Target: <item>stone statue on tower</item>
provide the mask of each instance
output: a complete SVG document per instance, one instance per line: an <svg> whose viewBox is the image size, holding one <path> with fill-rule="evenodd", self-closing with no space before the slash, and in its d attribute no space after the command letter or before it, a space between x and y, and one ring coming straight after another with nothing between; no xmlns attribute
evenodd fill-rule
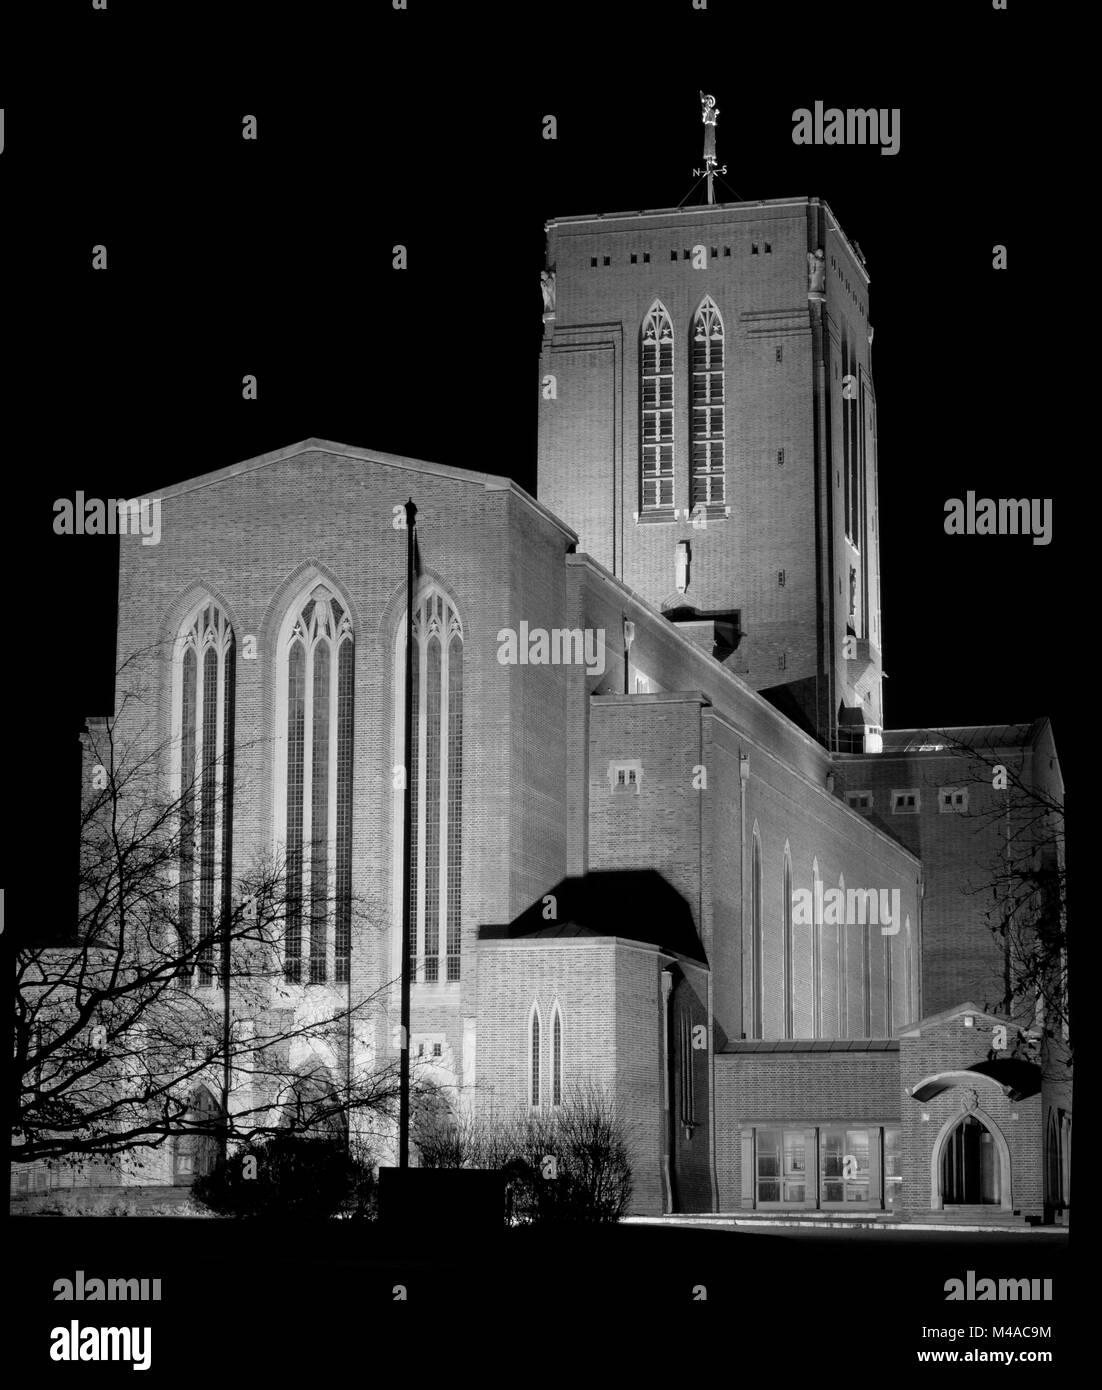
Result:
<svg viewBox="0 0 1102 1390"><path fill-rule="evenodd" d="M705 126L704 153L705 164L714 166L716 162L716 124L719 113L714 96L705 94L700 90L700 97L702 109L702 120Z"/></svg>
<svg viewBox="0 0 1102 1390"><path fill-rule="evenodd" d="M699 91L704 129L704 150L703 169L693 169L694 176L707 178L707 202L712 205L715 201L714 180L716 174L726 174L726 166L718 167L716 152L716 126L719 113L715 97Z"/></svg>
<svg viewBox="0 0 1102 1390"><path fill-rule="evenodd" d="M825 300L825 254L821 247L812 252L807 252L808 274L809 279L808 294L809 299Z"/></svg>
<svg viewBox="0 0 1102 1390"><path fill-rule="evenodd" d="M556 291L556 274L554 270L548 271L541 271L541 287L544 303L544 312L548 315L554 315L555 311Z"/></svg>

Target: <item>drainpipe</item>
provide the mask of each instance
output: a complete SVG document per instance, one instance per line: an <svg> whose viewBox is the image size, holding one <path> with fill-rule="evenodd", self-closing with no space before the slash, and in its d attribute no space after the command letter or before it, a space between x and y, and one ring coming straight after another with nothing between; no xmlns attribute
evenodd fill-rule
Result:
<svg viewBox="0 0 1102 1390"><path fill-rule="evenodd" d="M671 1141L672 1127L670 1081L669 1020L669 1003L672 986L672 977L668 967L662 970L661 997L662 1019L663 1134L662 1151L662 1173L664 1192L664 1209L669 1215L673 1213L671 1171Z"/></svg>
<svg viewBox="0 0 1102 1390"><path fill-rule="evenodd" d="M352 944L350 938L349 945L347 991L346 1002L346 1083L347 1109L345 1118L346 1152L351 1157L352 1082L352 1021L351 1017L352 1003ZM351 939L351 923L349 927Z"/></svg>
<svg viewBox="0 0 1102 1390"><path fill-rule="evenodd" d="M740 868L740 953L743 964L740 974L742 1014L742 1023L741 1034L745 1038L747 1034L744 1010L746 998L745 981L746 939L745 935L746 901L745 882L745 855L746 793L749 774L749 755L741 752L739 756L740 786L740 824L739 828Z"/></svg>
<svg viewBox="0 0 1102 1390"><path fill-rule="evenodd" d="M710 929L709 936L707 985L707 1048L709 1167L709 1175L711 1187L711 1208L714 1212L718 1208L718 1190L715 1144L714 1008L714 988L713 967L715 951ZM701 799L699 821L700 863L699 877L701 926L703 936L705 848L704 844L705 824L704 805ZM706 775L704 720L709 710L701 710L699 765L704 767ZM698 794L703 798L707 783ZM714 922L709 922L709 928L714 927Z"/></svg>

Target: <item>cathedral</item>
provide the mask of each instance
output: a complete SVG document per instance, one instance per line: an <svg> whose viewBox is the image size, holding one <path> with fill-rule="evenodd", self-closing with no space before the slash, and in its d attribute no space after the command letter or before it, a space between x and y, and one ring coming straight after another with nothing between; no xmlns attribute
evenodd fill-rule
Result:
<svg viewBox="0 0 1102 1390"><path fill-rule="evenodd" d="M285 855L290 889L279 1006L303 1017L382 990L386 1005L325 1054L295 1059L310 1074L394 1057L402 950L405 775L410 787L411 1057L468 1113L552 1112L575 1085L600 1085L631 1120L635 1213L815 1214L1008 1226L1066 1221L1070 1198L1071 1086L1037 1000L1008 992L1006 955L973 892L996 876L1014 797L1063 790L1049 722L949 731L884 727L876 419L867 266L823 200L789 198L551 220L547 226L536 497L511 482L507 440L434 463L313 438L194 477L162 491L159 542L121 541L118 662L139 653L149 725L173 753L165 775L179 788L195 769L202 802L181 868L196 888L185 909L200 923L235 866L268 849ZM415 502L418 566L412 609L413 758L405 769L406 499ZM187 1186L196 1157L181 1144L114 1182ZM201 795L216 760L233 771L235 798ZM192 989L218 991L217 970L199 968Z"/></svg>

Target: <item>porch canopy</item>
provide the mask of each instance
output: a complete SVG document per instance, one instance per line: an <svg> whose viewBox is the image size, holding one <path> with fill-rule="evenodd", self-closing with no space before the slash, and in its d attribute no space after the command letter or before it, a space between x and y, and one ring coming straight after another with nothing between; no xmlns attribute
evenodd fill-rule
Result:
<svg viewBox="0 0 1102 1390"><path fill-rule="evenodd" d="M1017 1102L1039 1093L1041 1089L1042 1073L1039 1065L1021 1058L1007 1057L978 1062L967 1068L947 1071L931 1075L910 1089L912 1099L922 1102L955 1086L980 1078L992 1080L1000 1085L1008 1099Z"/></svg>

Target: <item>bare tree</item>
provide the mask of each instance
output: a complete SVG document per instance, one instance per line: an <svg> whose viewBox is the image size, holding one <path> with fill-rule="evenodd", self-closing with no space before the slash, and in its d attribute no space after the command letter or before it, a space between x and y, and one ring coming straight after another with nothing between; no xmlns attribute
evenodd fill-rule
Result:
<svg viewBox="0 0 1102 1390"><path fill-rule="evenodd" d="M977 832L977 842L992 846L978 856L971 884L961 890L975 903L1000 951L1002 963L1001 996L982 1002L1008 1015L1028 1011L1033 1015L1033 1034L1045 1040L1047 1056L1070 1066L1073 1054L1069 982L1063 787L1048 767L1038 765L1050 757L1043 747L1009 746L1000 730L955 730L931 731L934 738L961 761L955 788L976 787L997 795L971 798L967 815Z"/></svg>
<svg viewBox="0 0 1102 1390"><path fill-rule="evenodd" d="M135 696L120 703L127 715L90 731L87 740L89 773L81 813L79 896L75 929L63 940L20 939L15 944L12 1162L82 1161L159 1148L169 1139L190 1136L219 1148L289 1127L311 1134L389 1122L398 1097L398 1061L374 1065L367 1044L390 985L355 998L349 978L306 994L291 976L284 951L288 914L304 911L283 857L260 851L230 883L224 874L204 897L200 876L214 883L216 874L193 854L198 787L190 777L174 788L167 774L171 750L146 738L134 717ZM351 920L362 934L384 930L386 916L353 898ZM315 888L305 908L307 915L335 914L331 884L323 897ZM332 1057L338 1064L302 1074L302 1055ZM218 1099L214 1110L194 1104L200 1086ZM228 798L234 770L228 766L217 784Z"/></svg>

